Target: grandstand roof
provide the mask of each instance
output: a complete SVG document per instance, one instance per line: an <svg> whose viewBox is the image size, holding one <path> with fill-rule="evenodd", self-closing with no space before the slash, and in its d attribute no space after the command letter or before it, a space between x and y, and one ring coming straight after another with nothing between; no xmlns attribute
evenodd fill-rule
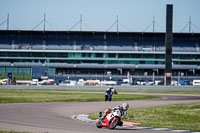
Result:
<svg viewBox="0 0 200 133"><path fill-rule="evenodd" d="M6 38L7 39L18 39L22 38L41 39L55 39L55 37L57 37L56 39L67 39L68 36L73 37L75 38L73 39L78 39L78 36L81 36L83 40L84 38L85 37L92 36L96 35L94 39L111 39L117 37L121 37L118 39L131 39L129 38L136 39L143 39L139 37L145 37L147 40L149 36L150 38L148 39L153 39L150 37L158 37L164 39L165 35L165 33L163 32L115 32L97 31L41 31L23 30L0 30L0 39ZM173 33L174 38L175 40L179 38L186 39L194 39L200 41L200 33ZM101 38L97 38L98 35ZM106 33L106 38L105 36Z"/></svg>

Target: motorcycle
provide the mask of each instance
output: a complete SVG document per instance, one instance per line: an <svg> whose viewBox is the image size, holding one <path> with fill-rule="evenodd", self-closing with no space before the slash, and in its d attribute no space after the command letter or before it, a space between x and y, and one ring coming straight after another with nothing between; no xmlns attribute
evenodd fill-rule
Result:
<svg viewBox="0 0 200 133"><path fill-rule="evenodd" d="M117 110L110 111L112 112L109 114L104 118L102 118L102 112L99 112L99 119L97 123L96 124L97 128L108 127L110 129L114 129L117 125L122 126L123 124L122 120L121 119L121 113L119 109L115 109Z"/></svg>

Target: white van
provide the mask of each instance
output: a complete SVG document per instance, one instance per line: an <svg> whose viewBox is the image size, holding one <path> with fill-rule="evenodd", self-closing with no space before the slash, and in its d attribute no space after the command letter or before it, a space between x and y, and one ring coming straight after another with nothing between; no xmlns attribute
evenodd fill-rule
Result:
<svg viewBox="0 0 200 133"><path fill-rule="evenodd" d="M61 83L58 85L69 86L76 86L77 82L74 80L66 80Z"/></svg>
<svg viewBox="0 0 200 133"><path fill-rule="evenodd" d="M101 81L101 85L117 85L117 82L113 80L103 80L105 81Z"/></svg>
<svg viewBox="0 0 200 133"><path fill-rule="evenodd" d="M0 80L0 85L6 85L8 81L8 79L4 79Z"/></svg>
<svg viewBox="0 0 200 133"><path fill-rule="evenodd" d="M200 80L193 80L193 85L200 85Z"/></svg>

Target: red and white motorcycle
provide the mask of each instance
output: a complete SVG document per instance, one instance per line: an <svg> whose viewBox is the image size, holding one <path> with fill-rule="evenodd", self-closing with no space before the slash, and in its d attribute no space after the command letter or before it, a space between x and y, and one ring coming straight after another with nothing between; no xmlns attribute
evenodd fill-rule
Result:
<svg viewBox="0 0 200 133"><path fill-rule="evenodd" d="M119 109L117 109L112 111L111 110L111 114L110 112L103 120L102 117L102 112L99 112L99 119L97 123L96 124L96 125L98 128L107 127L110 129L114 129L117 125L122 126L123 122L122 123L121 115L122 115Z"/></svg>

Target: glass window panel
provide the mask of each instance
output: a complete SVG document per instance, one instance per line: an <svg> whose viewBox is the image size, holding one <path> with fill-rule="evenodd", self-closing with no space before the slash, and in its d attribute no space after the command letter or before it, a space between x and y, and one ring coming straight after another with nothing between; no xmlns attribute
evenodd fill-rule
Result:
<svg viewBox="0 0 200 133"><path fill-rule="evenodd" d="M36 52L32 53L33 57L43 57L43 53L38 53L40 52L34 53Z"/></svg>
<svg viewBox="0 0 200 133"><path fill-rule="evenodd" d="M7 56L7 52L0 52L0 57L2 57Z"/></svg>
<svg viewBox="0 0 200 133"><path fill-rule="evenodd" d="M103 53L96 53L96 57L98 58L102 58L103 57Z"/></svg>
<svg viewBox="0 0 200 133"><path fill-rule="evenodd" d="M19 53L15 52L9 52L6 54L10 57L18 57L19 55Z"/></svg>
<svg viewBox="0 0 200 133"><path fill-rule="evenodd" d="M110 58L115 58L116 56L116 54L114 53L109 53L108 56Z"/></svg>
<svg viewBox="0 0 200 133"><path fill-rule="evenodd" d="M32 57L32 53L30 52L21 52L19 53L20 57Z"/></svg>

